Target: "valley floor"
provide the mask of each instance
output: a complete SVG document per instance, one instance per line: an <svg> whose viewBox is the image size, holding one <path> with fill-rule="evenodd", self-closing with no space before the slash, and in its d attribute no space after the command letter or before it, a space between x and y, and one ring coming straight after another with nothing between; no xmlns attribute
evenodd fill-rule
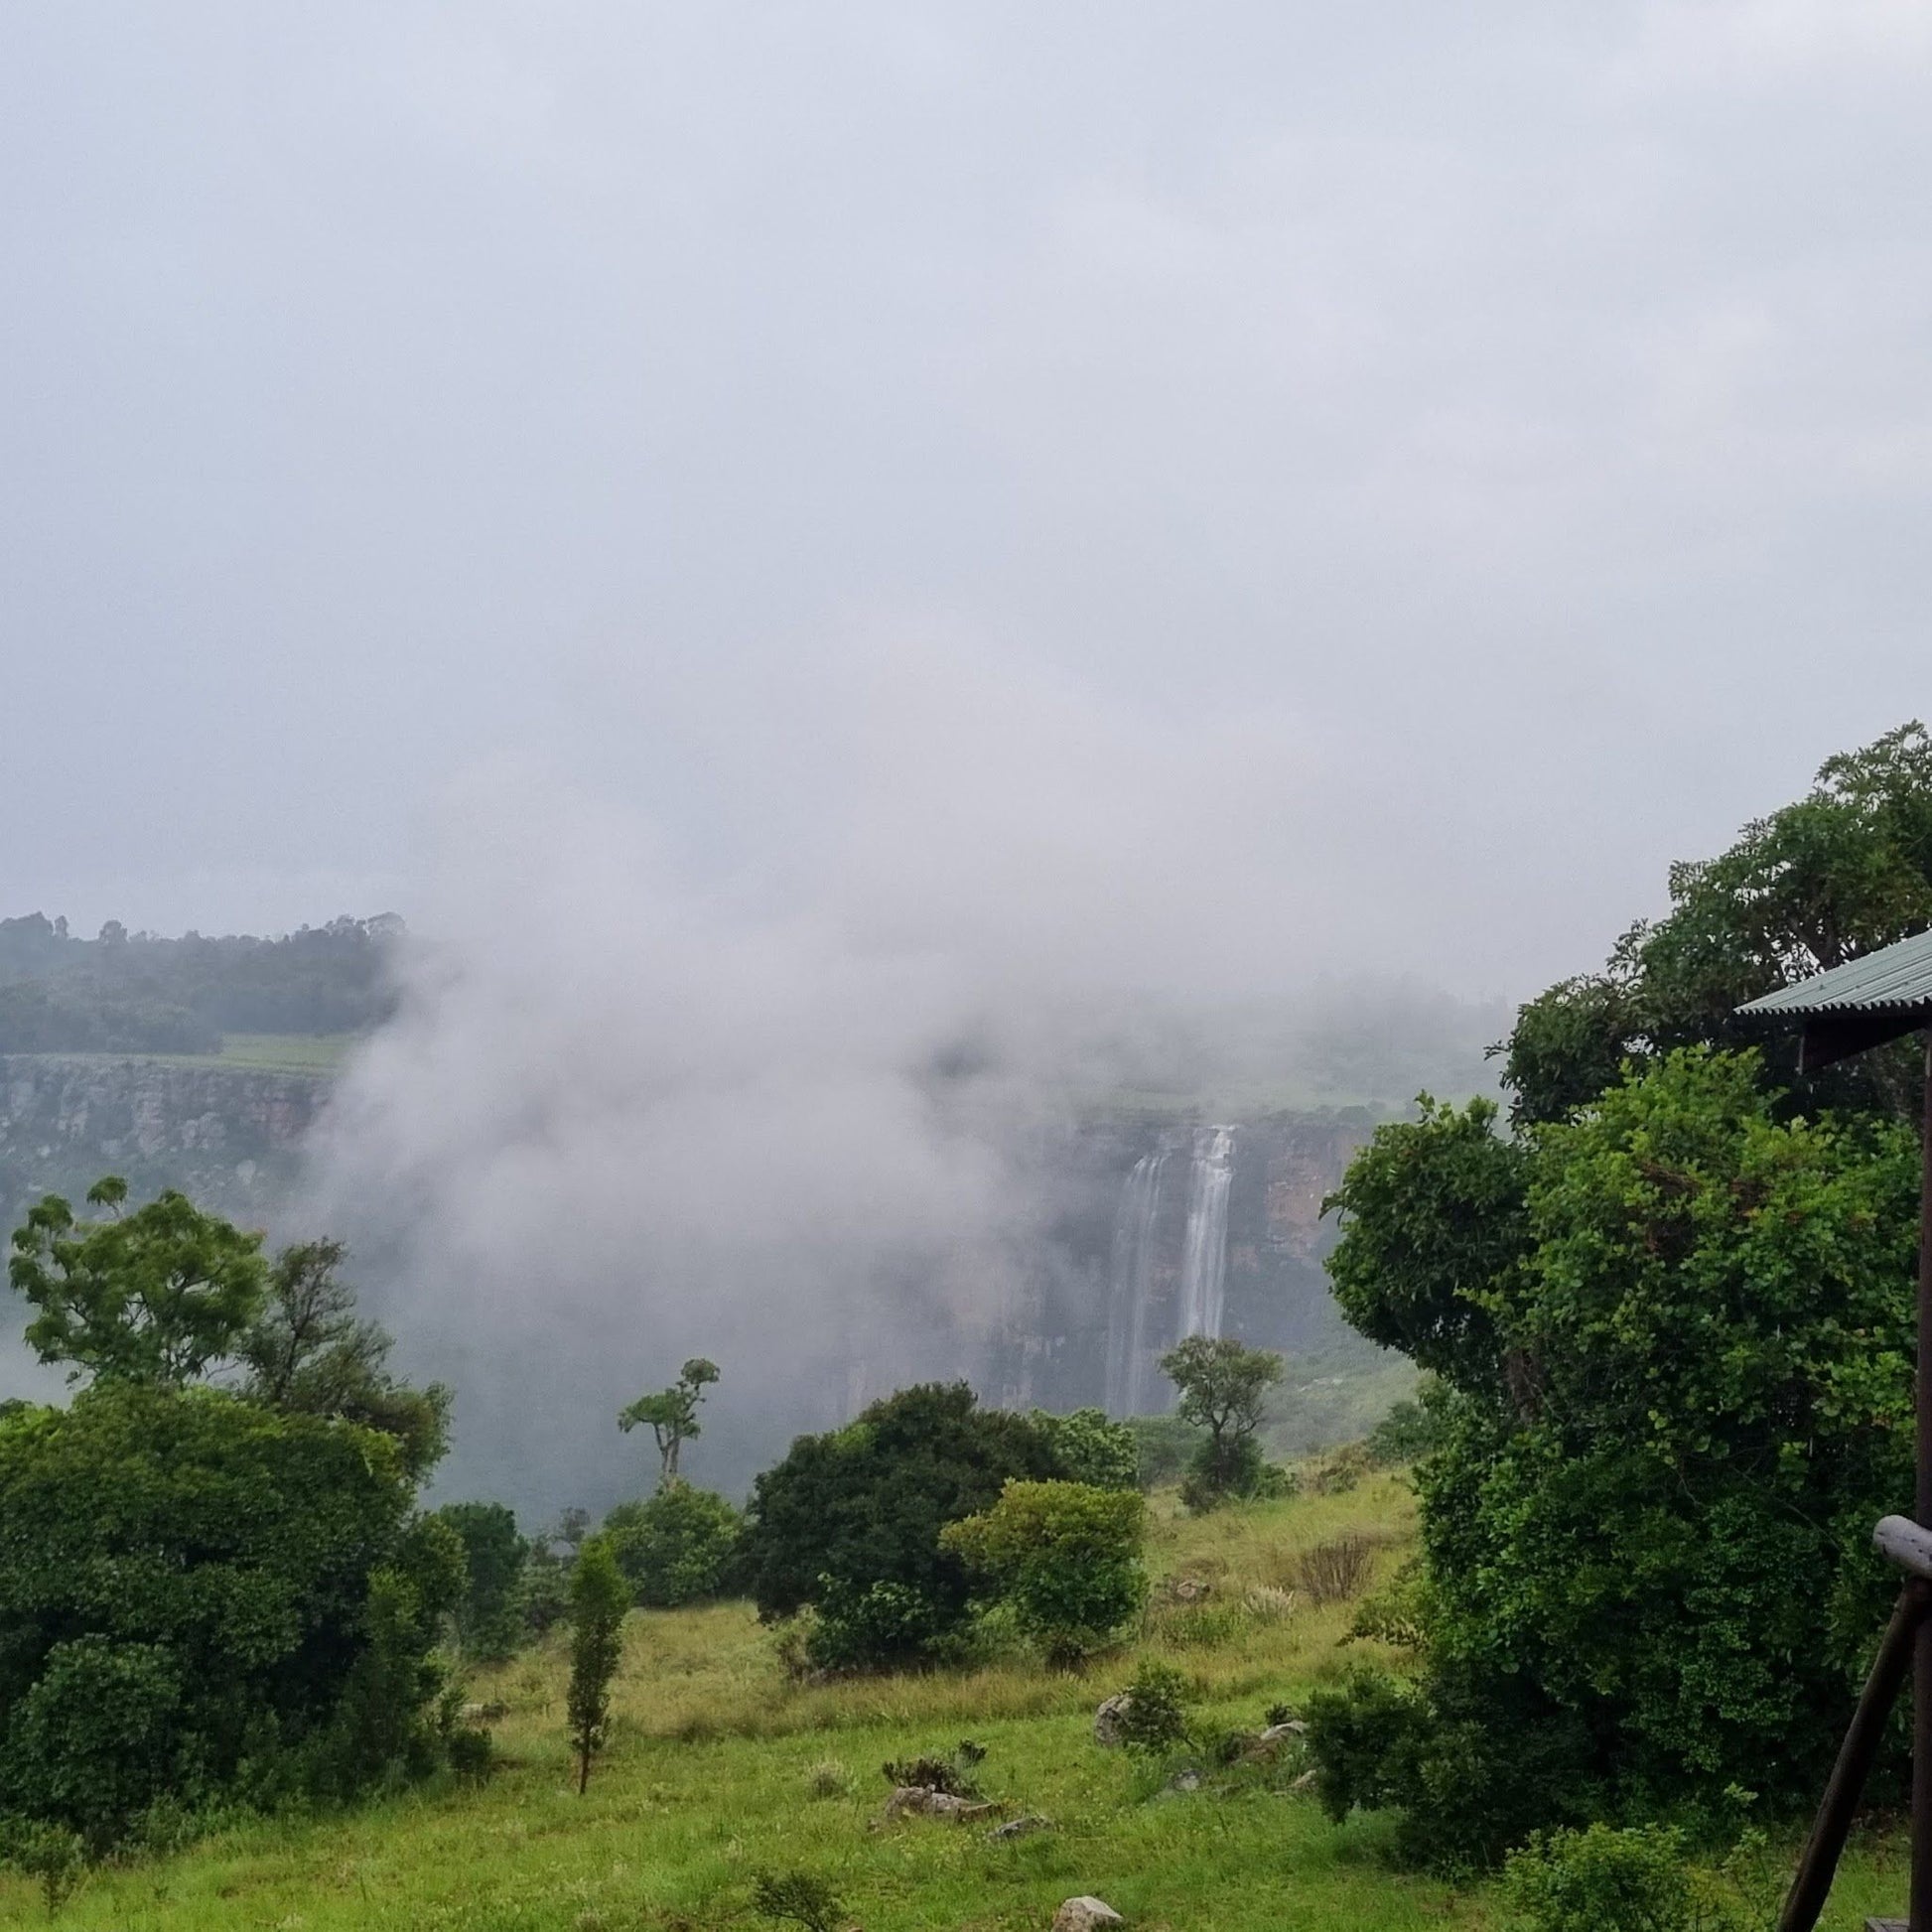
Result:
<svg viewBox="0 0 1932 1932"><path fill-rule="evenodd" d="M850 1922L873 1932L1043 1930L1063 1897L1093 1891L1149 1932L1364 1932L1496 1923L1491 1893L1391 1871L1383 1820L1331 1825L1286 1775L1180 1794L1091 1739L1092 1707L1131 1673L1135 1656L1110 1659L1082 1679L1012 1664L966 1674L801 1686L790 1682L747 1605L631 1617L613 1740L579 1799L563 1738L564 1652L559 1642L474 1680L472 1696L508 1707L495 1734L507 1762L483 1789L421 1792L338 1818L253 1823L176 1857L99 1870L61 1914L62 1924L136 1932L447 1928L473 1932L673 1932L760 1926L750 1897L759 1870L809 1870L832 1882ZM1400 1476L1379 1475L1350 1490L1187 1520L1157 1504L1155 1572L1211 1586L1198 1603L1163 1596L1136 1651L1173 1661L1196 1680L1203 1714L1218 1726L1256 1729L1269 1703L1297 1699L1364 1646L1340 1647L1353 1607L1287 1600L1300 1551L1353 1529L1372 1536L1382 1577L1404 1557L1414 1509ZM988 1796L1052 1820L1052 1831L1002 1845L977 1828L920 1819L882 1824L885 1759L949 1748L968 1735L987 1747L980 1777ZM1883 1836L1860 1848L1825 1923L1837 1932L1903 1898L1901 1848ZM0 1924L47 1922L37 1894L19 1878L0 1878Z"/></svg>

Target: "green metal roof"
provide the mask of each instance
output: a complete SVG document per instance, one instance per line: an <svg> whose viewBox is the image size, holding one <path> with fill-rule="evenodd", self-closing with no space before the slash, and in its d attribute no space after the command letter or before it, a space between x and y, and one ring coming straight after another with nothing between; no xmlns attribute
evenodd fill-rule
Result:
<svg viewBox="0 0 1932 1932"><path fill-rule="evenodd" d="M1740 1015L1768 1019L1786 1015L1796 1020L1814 1014L1898 1013L1932 1008L1932 929L1794 983L1737 1009Z"/></svg>

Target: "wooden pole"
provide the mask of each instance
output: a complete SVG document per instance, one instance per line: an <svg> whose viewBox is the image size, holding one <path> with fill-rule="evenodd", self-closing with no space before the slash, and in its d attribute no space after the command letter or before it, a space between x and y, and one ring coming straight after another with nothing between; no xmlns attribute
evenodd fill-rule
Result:
<svg viewBox="0 0 1932 1932"><path fill-rule="evenodd" d="M1926 1033L1922 1107L1922 1179L1917 1308L1915 1518L1921 1526L1932 1528L1932 1031ZM1914 1644L1913 1742L1911 1797L1912 1853L1909 1925L1916 1932L1932 1932L1932 1619L1919 1623Z"/></svg>
<svg viewBox="0 0 1932 1932"><path fill-rule="evenodd" d="M1867 1777L1882 1740L1886 1723L1912 1661L1916 1636L1925 1629L1932 1606L1932 1587L1914 1578L1901 1590L1836 1761L1796 1874L1779 1918L1777 1932L1813 1932L1830 1890Z"/></svg>

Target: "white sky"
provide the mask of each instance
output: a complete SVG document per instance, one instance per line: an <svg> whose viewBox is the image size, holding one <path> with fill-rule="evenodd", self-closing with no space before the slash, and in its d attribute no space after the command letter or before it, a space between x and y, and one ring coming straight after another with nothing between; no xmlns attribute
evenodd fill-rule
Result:
<svg viewBox="0 0 1932 1932"><path fill-rule="evenodd" d="M7 721L0 908L227 930L388 907L434 918L436 877L569 790L704 894L825 920L868 945L1221 991L1373 955L1466 991L1521 993L1587 963L1661 893L1663 869L1800 790L1820 759L1932 707L1932 6L1913 0L1657 0L1476 4L456 5L64 4L11 10L0 52L0 634Z"/></svg>

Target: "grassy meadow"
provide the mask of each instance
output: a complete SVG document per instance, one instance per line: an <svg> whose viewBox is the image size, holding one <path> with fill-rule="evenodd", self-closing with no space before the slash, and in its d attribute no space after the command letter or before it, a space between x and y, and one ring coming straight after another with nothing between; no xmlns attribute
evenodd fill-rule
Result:
<svg viewBox="0 0 1932 1932"><path fill-rule="evenodd" d="M1046 1927L1060 1899L1091 1890L1151 1932L1333 1932L1497 1924L1492 1892L1396 1871L1386 1863L1386 1821L1360 1817L1337 1829L1293 1782L1297 1765L1206 1775L1197 1792L1167 1791L1161 1775L1091 1741L1091 1710L1147 1654L1172 1662L1191 1678L1207 1727L1256 1729L1269 1703L1290 1703L1370 1645L1341 1646L1353 1605L1310 1600L1301 1554L1353 1532L1369 1539L1369 1586L1393 1572L1413 1542L1413 1500L1401 1475L1374 1474L1349 1490L1184 1518L1167 1495L1156 1499L1151 1564L1160 1584L1134 1650L1072 1677L1016 1660L956 1674L798 1684L744 1603L631 1615L612 1736L585 1797L577 1797L562 1729L567 1660L562 1636L471 1681L471 1697L506 1708L494 1730L504 1764L483 1788L435 1787L346 1814L248 1823L178 1854L98 1869L60 1913L61 1924L132 1932L219 1929L465 1928L467 1932L682 1932L762 1925L750 1901L759 1870L811 1870L835 1886L848 1922L875 1932ZM995 1844L977 1827L917 1818L883 1824L884 1760L952 1747L965 1736L987 1748L978 1776L988 1798L1052 1821L1052 1831ZM1825 1923L1847 1929L1903 1898L1902 1848L1882 1834L1860 1848ZM0 1924L47 1923L39 1893L19 1876L0 1876ZM1210 1586L1197 1601L1178 1600L1170 1586L1182 1578Z"/></svg>

